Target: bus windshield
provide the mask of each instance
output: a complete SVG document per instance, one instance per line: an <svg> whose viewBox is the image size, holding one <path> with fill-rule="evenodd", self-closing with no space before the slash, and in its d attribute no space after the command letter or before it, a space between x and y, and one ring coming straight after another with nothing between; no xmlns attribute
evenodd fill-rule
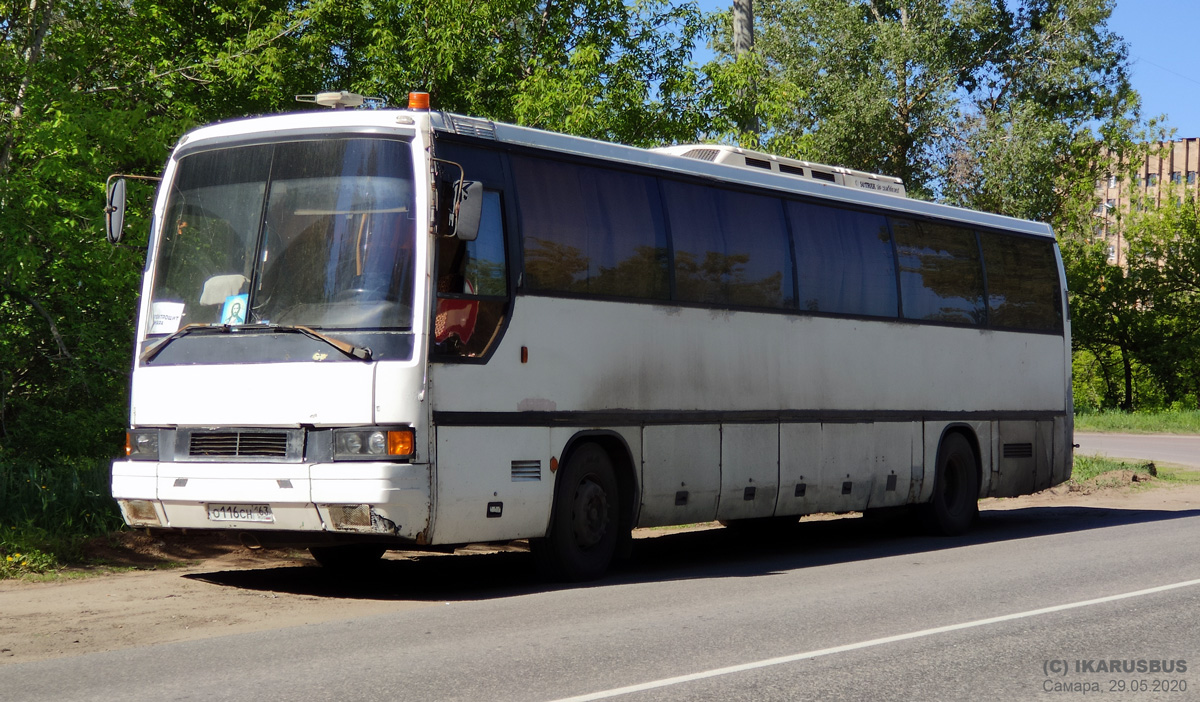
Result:
<svg viewBox="0 0 1200 702"><path fill-rule="evenodd" d="M294 325L327 329L411 330L415 234L412 162L407 142L367 138L345 138L265 144L214 149L187 154L179 160L155 260L149 334L170 334L187 325Z"/></svg>

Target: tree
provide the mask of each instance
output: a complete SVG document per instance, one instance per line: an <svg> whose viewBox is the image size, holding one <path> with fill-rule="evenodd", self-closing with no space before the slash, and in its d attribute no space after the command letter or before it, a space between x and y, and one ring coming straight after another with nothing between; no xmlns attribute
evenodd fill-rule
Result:
<svg viewBox="0 0 1200 702"><path fill-rule="evenodd" d="M977 68L960 82L969 99L960 108L962 121L945 178L945 198L954 204L1052 223L1061 231L1070 234L1091 231L1087 216L1091 209L1095 182L1110 166L1106 155L1133 150L1138 122L1138 99L1129 82L1127 50L1123 40L1106 27L1113 5L1112 0L1027 0L1011 9L1000 1L973 18L986 44Z"/></svg>
<svg viewBox="0 0 1200 702"><path fill-rule="evenodd" d="M905 180L910 193L985 210L1055 222L1082 185L1092 183L1100 135L1110 143L1122 137L1136 121L1136 97L1129 85L1125 45L1105 26L1114 0L1026 0L1017 4L998 0L774 0L757 3L756 51L759 55L758 95L773 103L780 90L797 99L795 109L782 120L770 121L762 144L785 140L804 158L899 176ZM735 65L725 33L716 45L725 66Z"/></svg>
<svg viewBox="0 0 1200 702"><path fill-rule="evenodd" d="M1076 354L1085 353L1099 365L1105 386L1104 404L1130 411L1134 406L1134 367L1137 356L1151 339L1154 326L1153 311L1140 305L1138 301L1146 295L1143 278L1133 271L1109 264L1105 245L1100 242L1071 239L1063 242L1063 255L1071 298L1072 344Z"/></svg>
<svg viewBox="0 0 1200 702"><path fill-rule="evenodd" d="M970 64L973 45L959 7L973 3L951 3L944 0L773 0L756 4L756 50L762 57L763 74L758 81L768 95L782 89L799 99L794 112L783 122L767 120L767 142L791 131L790 142L803 146L804 152L791 155L900 176L913 194L933 195L932 183L937 176L936 160L950 134L959 74ZM717 48L729 56L729 45L719 41ZM808 141L798 141L796 131L810 135Z"/></svg>
<svg viewBox="0 0 1200 702"><path fill-rule="evenodd" d="M1129 243L1128 266L1131 272L1142 280L1145 293L1137 306L1151 315L1155 326L1149 331L1146 345L1140 350L1139 359L1157 380L1167 403L1185 403L1194 406L1200 397L1200 253L1200 207L1190 192L1177 203L1171 197L1167 205L1132 213L1125 232Z"/></svg>
<svg viewBox="0 0 1200 702"><path fill-rule="evenodd" d="M116 455L127 416L126 392L138 282L144 262L150 187L130 192L129 243L112 249L101 236L103 185L109 173L156 174L177 138L196 124L237 116L297 109L295 94L347 89L403 105L409 90L429 90L436 108L643 145L694 138L703 124L704 77L690 62L692 47L708 28L695 4L647 0L628 5L617 0L375 0L187 0L124 0L116 3L73 0L0 1L0 353L0 452L38 458Z"/></svg>

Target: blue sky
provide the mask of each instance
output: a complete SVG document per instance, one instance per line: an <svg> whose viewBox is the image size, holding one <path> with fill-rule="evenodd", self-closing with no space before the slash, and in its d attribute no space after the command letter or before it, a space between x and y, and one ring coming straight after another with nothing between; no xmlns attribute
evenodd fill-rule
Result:
<svg viewBox="0 0 1200 702"><path fill-rule="evenodd" d="M1177 128L1175 138L1200 137L1200 77L1192 51L1200 48L1200 0L1118 0L1109 27L1127 40L1132 67L1132 83L1141 96L1143 117L1167 115L1167 125ZM701 7L707 11L727 8L732 5L732 0L699 0Z"/></svg>
<svg viewBox="0 0 1200 702"><path fill-rule="evenodd" d="M1169 124L1177 129L1176 138L1200 137L1200 72L1196 71L1192 52L1200 41L1196 29L1200 22L1200 4L1194 0L1119 0L1109 26L1129 43L1133 86L1142 95L1143 116L1167 115Z"/></svg>

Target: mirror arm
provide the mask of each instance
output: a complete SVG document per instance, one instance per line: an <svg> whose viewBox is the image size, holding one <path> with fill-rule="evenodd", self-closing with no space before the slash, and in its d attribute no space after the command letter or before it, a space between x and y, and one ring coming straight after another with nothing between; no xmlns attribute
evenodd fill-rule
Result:
<svg viewBox="0 0 1200 702"><path fill-rule="evenodd" d="M104 210L106 225L106 236L111 244L118 245L121 239L121 230L124 225L125 192L124 185L124 179L131 179L160 182L162 177L132 175L114 173L107 178L105 187L106 203ZM113 226L112 219L114 212L118 214L116 227ZM114 202L115 196L119 197L120 203Z"/></svg>
<svg viewBox="0 0 1200 702"><path fill-rule="evenodd" d="M462 165L456 162L438 158L431 156L431 160L438 163L456 167L460 174L453 192L457 193L460 192L465 182L465 170ZM453 211L449 213L449 217L451 224L451 231L443 236L449 237L454 237L454 230L457 224L457 218L459 205L459 201L456 196L453 203Z"/></svg>
<svg viewBox="0 0 1200 702"><path fill-rule="evenodd" d="M162 177L133 175L117 173L112 173L106 180L106 192L108 191L114 178L123 178L141 180L160 182ZM105 211L109 211L108 207Z"/></svg>

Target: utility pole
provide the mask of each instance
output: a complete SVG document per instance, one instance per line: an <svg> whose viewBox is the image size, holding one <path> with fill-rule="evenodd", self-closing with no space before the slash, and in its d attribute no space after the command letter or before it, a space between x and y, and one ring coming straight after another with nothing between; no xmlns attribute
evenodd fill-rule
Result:
<svg viewBox="0 0 1200 702"><path fill-rule="evenodd" d="M734 0L732 9L733 23L733 43L735 58L739 58L753 49L754 43L753 14L753 0ZM751 114L744 123L739 125L742 131L757 134L759 130L757 117Z"/></svg>
<svg viewBox="0 0 1200 702"><path fill-rule="evenodd" d="M733 15L734 53L739 57L753 48L754 42L753 17L753 0L734 0L732 11Z"/></svg>

